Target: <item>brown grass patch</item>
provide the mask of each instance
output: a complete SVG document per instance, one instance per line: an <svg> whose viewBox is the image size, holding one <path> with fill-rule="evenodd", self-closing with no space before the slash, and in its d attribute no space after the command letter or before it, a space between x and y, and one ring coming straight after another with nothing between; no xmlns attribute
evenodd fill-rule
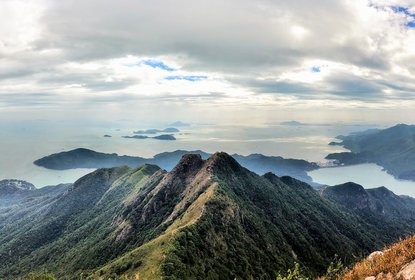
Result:
<svg viewBox="0 0 415 280"><path fill-rule="evenodd" d="M340 279L347 280L357 280L364 279L370 276L376 276L380 273L386 274L391 273L395 275L399 272L404 265L410 262L415 259L415 235L406 239L394 244L387 248L383 251L383 255L378 255L369 260L367 258L358 263L350 270L340 277Z"/></svg>

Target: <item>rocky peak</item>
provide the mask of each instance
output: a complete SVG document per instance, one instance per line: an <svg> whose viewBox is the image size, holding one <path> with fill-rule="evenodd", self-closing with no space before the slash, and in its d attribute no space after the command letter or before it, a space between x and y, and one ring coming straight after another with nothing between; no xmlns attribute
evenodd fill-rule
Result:
<svg viewBox="0 0 415 280"><path fill-rule="evenodd" d="M184 174L192 173L200 169L204 162L203 158L198 154L185 154L181 159L178 164L174 167L171 173L178 174Z"/></svg>
<svg viewBox="0 0 415 280"><path fill-rule="evenodd" d="M240 172L242 169L241 165L231 156L228 154L224 152L217 152L211 156L207 161L206 163L206 167L207 171L212 173L221 172L233 173L234 172Z"/></svg>

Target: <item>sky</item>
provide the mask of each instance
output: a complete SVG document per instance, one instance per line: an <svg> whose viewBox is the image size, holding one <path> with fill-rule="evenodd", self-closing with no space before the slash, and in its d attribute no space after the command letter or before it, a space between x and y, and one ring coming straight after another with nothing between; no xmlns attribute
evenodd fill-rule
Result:
<svg viewBox="0 0 415 280"><path fill-rule="evenodd" d="M316 122L380 122L384 123L415 122L415 4L413 0L293 0L289 1L271 0L150 0L79 0L63 1L41 0L1 0L0 8L0 120L57 119L74 121L81 125L91 121L127 120L149 122L165 122L172 121L258 124L276 121L294 120Z"/></svg>

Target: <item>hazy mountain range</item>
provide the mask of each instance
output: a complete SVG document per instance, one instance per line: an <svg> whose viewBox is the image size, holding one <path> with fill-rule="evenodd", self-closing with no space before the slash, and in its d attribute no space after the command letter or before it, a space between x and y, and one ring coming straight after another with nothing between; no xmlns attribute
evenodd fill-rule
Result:
<svg viewBox="0 0 415 280"><path fill-rule="evenodd" d="M45 269L54 273L61 279L79 279L80 275L101 279L117 279L123 276L136 277L143 279L275 279L277 273L293 266L294 262L300 262L311 276L321 275L337 254L347 264L415 230L415 199L397 196L383 188L368 190L351 183L327 188L317 191L305 183L290 177L279 177L271 173L260 176L244 168L232 157L224 153L216 153L205 160L198 154L185 155L169 173L149 163L138 168L120 167L99 169L81 178L73 184L36 189L29 188L16 190L13 194L1 195L0 203L0 278L17 278L31 271L41 271Z"/></svg>

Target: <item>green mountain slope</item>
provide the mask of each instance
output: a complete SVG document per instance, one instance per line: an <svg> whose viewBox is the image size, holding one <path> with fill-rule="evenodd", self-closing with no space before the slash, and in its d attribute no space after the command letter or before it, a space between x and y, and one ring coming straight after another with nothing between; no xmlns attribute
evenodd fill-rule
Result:
<svg viewBox="0 0 415 280"><path fill-rule="evenodd" d="M36 216L34 220L25 220L25 228L20 231L18 226L12 231L0 230L1 239L0 248L0 278L13 279L29 272L46 269L56 274L61 279L78 279L81 274L92 279L116 279L123 277L149 279L274 279L277 273L293 266L293 262L300 262L310 275L317 275L323 272L337 254L348 263L413 231L415 224L411 215L402 218L409 226L399 232L389 232L390 228L400 223L375 211L372 216L349 208L339 201L321 195L307 184L290 177L278 177L270 173L260 176L244 168L232 157L224 153L216 153L205 161L198 155L185 155L172 171L168 173L152 165L145 165L137 169L122 167L98 170L80 179ZM413 201L405 199L407 207L415 207ZM388 222L388 227L382 227L380 221ZM377 195L376 199L383 202L383 195Z"/></svg>
<svg viewBox="0 0 415 280"><path fill-rule="evenodd" d="M339 136L338 139L343 141L340 143L336 143L336 145L341 145L350 150L352 152L346 152L329 154L326 158L334 160L341 164L354 164L370 162L375 163L385 168L391 174L397 178L404 179L415 180L415 125L410 125L401 124L382 130L374 129L358 133L354 133L347 136Z"/></svg>

